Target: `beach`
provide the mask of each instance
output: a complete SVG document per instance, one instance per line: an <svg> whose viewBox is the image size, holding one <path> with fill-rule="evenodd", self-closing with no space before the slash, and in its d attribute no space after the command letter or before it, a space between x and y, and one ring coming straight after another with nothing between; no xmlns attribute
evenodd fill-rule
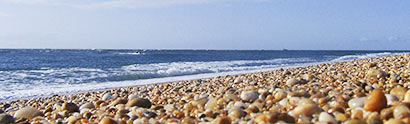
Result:
<svg viewBox="0 0 410 124"><path fill-rule="evenodd" d="M335 123L358 124L370 123L374 124L383 123L410 123L410 93L409 89L410 63L410 54L398 54L396 55L329 63L299 67L244 74L220 76L194 80L188 80L132 87L128 87L66 95L58 95L27 100L17 100L0 103L0 123L49 123L53 124L64 123L74 124L81 123L121 124L172 123L194 124L199 123L225 124L282 123Z"/></svg>

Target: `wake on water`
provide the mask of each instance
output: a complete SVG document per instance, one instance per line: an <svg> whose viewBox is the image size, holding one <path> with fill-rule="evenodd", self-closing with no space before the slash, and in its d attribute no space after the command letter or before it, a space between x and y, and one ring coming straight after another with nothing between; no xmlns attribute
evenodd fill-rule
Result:
<svg viewBox="0 0 410 124"><path fill-rule="evenodd" d="M142 64L136 64L124 66L120 68L103 69L85 68L68 68L56 69L28 70L6 71L0 71L0 79L4 79L4 80L0 89L0 100L5 100L27 98L46 96L57 94L63 94L99 90L123 87L159 83L182 80L187 80L212 77L217 76L256 72L271 70L281 68L310 65L331 62L339 62L356 59L360 59L392 55L397 53L384 52L382 53L373 53L361 55L349 55L343 56L327 61L318 61L307 58L284 58L269 60L247 60L225 61L197 62L180 62L164 63ZM22 82L26 82L30 79L30 83L19 83Z"/></svg>

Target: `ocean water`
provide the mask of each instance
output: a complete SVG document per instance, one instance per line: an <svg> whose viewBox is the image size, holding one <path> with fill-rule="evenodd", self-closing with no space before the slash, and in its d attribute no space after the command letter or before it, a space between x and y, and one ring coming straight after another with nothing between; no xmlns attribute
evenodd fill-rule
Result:
<svg viewBox="0 0 410 124"><path fill-rule="evenodd" d="M142 85L172 81L192 79L222 75L254 72L296 66L300 66L328 62L337 62L349 60L391 55L407 51L302 51L246 50L97 50L69 50L47 49L0 49L0 100L5 100L35 97L88 91L129 86Z"/></svg>

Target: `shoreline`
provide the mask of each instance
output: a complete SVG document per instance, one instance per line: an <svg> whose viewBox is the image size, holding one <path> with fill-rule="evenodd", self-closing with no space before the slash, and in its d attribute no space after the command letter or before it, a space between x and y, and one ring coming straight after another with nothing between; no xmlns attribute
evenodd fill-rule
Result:
<svg viewBox="0 0 410 124"><path fill-rule="evenodd" d="M390 61L380 61L388 59L396 60L401 57L402 60L408 61L410 53L400 53L387 56L337 62L328 62L312 63L307 65L284 67L280 67L275 70L257 71L257 72L218 76L212 76L204 78L166 82L144 85L131 86L78 93L66 94L48 97L41 97L32 99L3 101L0 101L0 107L10 103L12 106L5 109L1 108L14 117L23 106L31 106L35 109L43 114L38 117L29 117L29 120L21 120L22 117L15 117L16 121L46 122L47 118L58 122L59 118L52 118L53 115L58 115L58 112L68 112L59 119L63 122L99 122L103 121L122 122L122 116L130 118L132 114L139 117L131 121L134 123L155 122L156 119L160 119L169 118L166 120L156 122L160 123L169 122L171 117L177 120L185 120L189 122L206 122L206 120L198 118L197 115L203 113L209 122L240 122L247 120L254 122L260 121L267 122L266 118L273 116L271 112L279 112L279 116L284 117L284 120L276 119L276 122L282 121L287 123L294 122L302 123L305 122L315 122L320 121L325 106L327 105L329 110L332 110L330 117L326 117L334 120L343 122L349 120L337 118L342 116L349 118L347 115L354 115L354 112L348 112L352 107L350 105L350 96L342 96L339 98L337 93L335 94L330 93L332 97L322 96L316 96L322 98L326 98L329 102L333 99L344 99L334 102L342 104L331 105L328 103L321 103L319 99L309 101L304 99L304 97L311 99L312 95L308 92L317 92L314 88L309 91L300 87L304 86L313 87L317 85L331 87L345 95L343 88L344 82L337 82L340 80L353 80L354 75L358 75L363 78L363 73L366 74L369 72L347 72L355 69L361 70L372 69L372 67L381 68L378 70L389 69L376 63L387 63ZM114 115L108 114L108 118L104 116L98 115L95 119L82 117L83 113L97 113L113 107L118 110ZM378 89L381 84L374 86L372 85L367 85L370 89L365 87L362 96L371 95L372 89ZM292 102L291 98L307 102L306 105L312 105L310 109ZM144 106L147 102L142 105L135 105L129 102L135 101L135 99L142 100L149 100L149 106ZM67 108L68 103L74 103L76 110L72 111ZM87 105L92 106L86 103L92 103L94 107L85 109L81 106ZM383 83L384 91L392 91L387 86ZM126 115L116 115L121 114L120 110L127 110ZM170 112L176 114L167 116L167 114L160 111ZM335 106L343 107L343 112L340 112ZM345 85L356 85L357 82L351 82ZM189 113L193 108L198 112ZM315 113L310 113L304 110L311 110ZM246 107L235 108L237 105ZM330 77L319 77L323 75L327 75ZM359 98L360 94L353 93ZM330 74L318 73L322 71ZM365 108L364 112L371 111ZM311 116L316 114L321 115L312 117ZM301 117L298 115L305 115L306 117ZM352 91L355 89L347 89L346 90ZM365 64L370 64L368 68ZM336 82L338 85L331 84ZM81 115L75 115L76 112ZM333 70L335 68L334 72L327 69ZM348 68L352 70L344 70ZM269 99L270 103L266 100Z"/></svg>
<svg viewBox="0 0 410 124"><path fill-rule="evenodd" d="M339 62L343 62L356 60L357 59L343 60L339 58L335 58L335 59L327 61L317 62L298 64L288 65L271 68L260 69L254 70L245 70L233 72L206 73L202 74L187 75L168 77L156 78L136 80L124 81L107 82L103 82L87 84L79 84L75 87L69 86L73 89L77 89L77 91L61 91L49 92L45 94L21 97L17 98L5 99L0 99L0 102L9 102L19 100L27 100L45 97L50 97L56 95L73 95L81 93L90 92L103 91L115 89L131 87L135 87L147 85L152 85L168 83L191 80L197 80L207 78L217 77L218 76L235 75L259 73L269 71L274 71L279 69L283 69L303 67L318 65ZM394 53L387 56L391 56L401 54L407 54L405 53ZM106 87L101 88L97 88L93 87L94 85L97 87L103 85ZM359 59L365 59L374 58L374 57L365 57ZM381 53L370 53L373 54L384 54L385 52ZM113 87L109 85L120 85ZM381 57L386 55L377 56L376 57ZM351 56L356 56L355 54ZM342 57L347 57L346 55ZM359 55L362 56L364 55Z"/></svg>

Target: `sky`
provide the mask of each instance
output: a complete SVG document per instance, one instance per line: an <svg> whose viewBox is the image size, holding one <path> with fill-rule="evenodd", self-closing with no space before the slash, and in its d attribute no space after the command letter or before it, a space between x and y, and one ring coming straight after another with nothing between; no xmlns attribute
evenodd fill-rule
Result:
<svg viewBox="0 0 410 124"><path fill-rule="evenodd" d="M410 1L406 0L0 0L0 48L34 48L79 49L250 49L279 50L283 49L306 50L410 50Z"/></svg>

